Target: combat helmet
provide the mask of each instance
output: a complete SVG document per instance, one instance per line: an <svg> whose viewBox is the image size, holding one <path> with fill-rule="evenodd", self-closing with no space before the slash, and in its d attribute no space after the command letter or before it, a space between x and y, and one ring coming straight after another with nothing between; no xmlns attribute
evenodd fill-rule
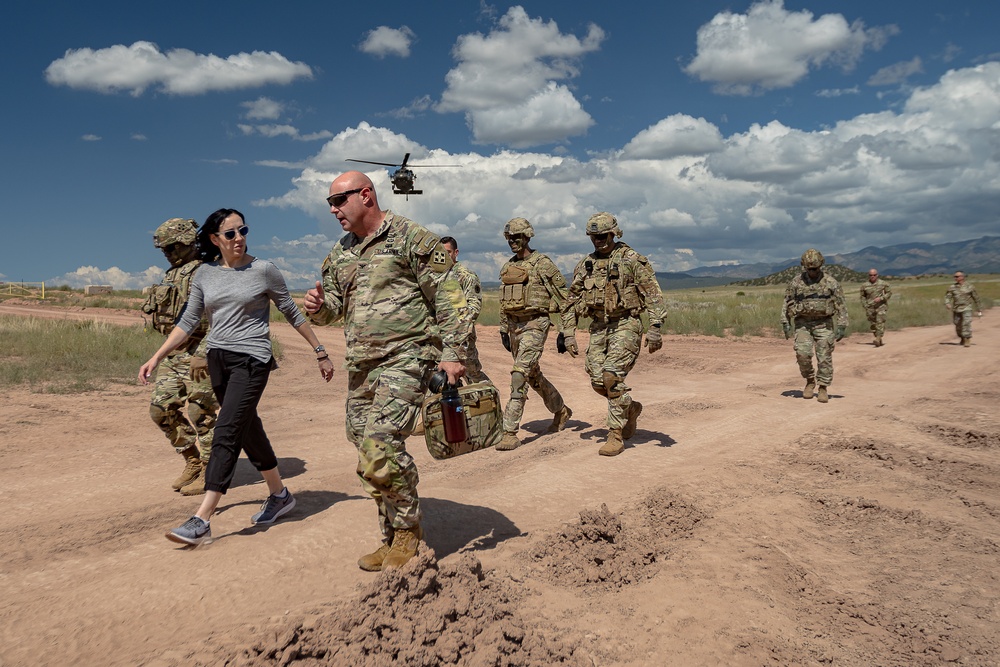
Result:
<svg viewBox="0 0 1000 667"><path fill-rule="evenodd" d="M529 221L524 218L518 217L510 220L505 224L503 232L504 236L507 237L518 234L523 234L525 237L530 238L534 236L534 231Z"/></svg>
<svg viewBox="0 0 1000 667"><path fill-rule="evenodd" d="M801 265L807 269L817 269L823 266L825 261L823 256L818 250L811 248L804 252L801 258Z"/></svg>
<svg viewBox="0 0 1000 667"><path fill-rule="evenodd" d="M159 226L154 233L154 246L158 248L163 248L172 244L178 244L191 246L196 244L198 225L193 219L171 218Z"/></svg>
<svg viewBox="0 0 1000 667"><path fill-rule="evenodd" d="M586 226L586 233L588 236L595 235L602 235L613 231L615 235L618 239L624 234L618 226L617 220L614 215L607 212L601 212L595 214L590 217Z"/></svg>

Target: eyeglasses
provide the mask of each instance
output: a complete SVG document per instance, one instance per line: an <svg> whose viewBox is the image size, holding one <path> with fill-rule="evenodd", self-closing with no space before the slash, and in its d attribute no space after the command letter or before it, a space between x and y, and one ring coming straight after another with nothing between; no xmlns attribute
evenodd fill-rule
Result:
<svg viewBox="0 0 1000 667"><path fill-rule="evenodd" d="M365 187L355 189L333 194L325 198L330 206L338 208L344 205L350 195L361 192Z"/></svg>
<svg viewBox="0 0 1000 667"><path fill-rule="evenodd" d="M217 233L217 235L222 236L228 240L234 240L238 232L238 234L243 238L247 237L249 230L248 226L244 225L236 229L232 229Z"/></svg>

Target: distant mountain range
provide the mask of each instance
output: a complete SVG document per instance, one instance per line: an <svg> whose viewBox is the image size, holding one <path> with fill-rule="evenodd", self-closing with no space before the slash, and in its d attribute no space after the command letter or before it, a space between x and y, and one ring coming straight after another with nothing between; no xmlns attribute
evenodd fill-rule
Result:
<svg viewBox="0 0 1000 667"><path fill-rule="evenodd" d="M957 269L970 273L1000 273L1000 237L986 236L978 239L933 245L924 243L903 244L885 247L867 247L853 253L825 255L826 264L834 264L866 274L870 268L877 268L883 276L908 276L947 273ZM669 288L708 286L768 276L799 265L799 258L773 263L762 263L701 267L682 273L657 273L657 277ZM702 283L692 282L700 278Z"/></svg>

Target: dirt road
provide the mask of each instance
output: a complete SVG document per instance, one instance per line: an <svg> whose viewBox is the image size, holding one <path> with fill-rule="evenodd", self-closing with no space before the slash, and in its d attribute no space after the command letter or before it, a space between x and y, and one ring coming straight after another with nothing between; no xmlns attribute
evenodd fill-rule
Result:
<svg viewBox="0 0 1000 667"><path fill-rule="evenodd" d="M72 397L14 392L0 394L0 450L6 473L0 522L0 665L393 664L499 664L497 655L514 656L509 664L648 665L1000 665L1000 501L999 320L990 313L974 322L973 346L962 349L948 326L890 332L882 349L855 335L837 345L830 403L804 400L791 346L785 340L667 337L662 352L643 355L628 381L644 407L637 434L618 458L598 457L606 406L590 388L580 360L557 355L551 339L541 365L575 412L565 432L544 434L549 418L537 396L530 396L518 451L483 451L450 461L433 461L419 439L409 441L420 471L427 543L438 558L436 579L409 571L377 575L361 572L354 562L378 543L374 507L354 477L355 453L343 434L344 371L324 385L304 342L285 324L274 327L287 352L263 399L261 414L299 507L270 528L254 529L248 521L267 492L245 460L212 525L215 542L194 549L178 548L162 535L193 512L199 501L173 492L169 485L183 464L147 416L148 389L133 385ZM479 329L483 365L506 399L509 362L494 326ZM318 331L334 359L344 353L340 329Z"/></svg>

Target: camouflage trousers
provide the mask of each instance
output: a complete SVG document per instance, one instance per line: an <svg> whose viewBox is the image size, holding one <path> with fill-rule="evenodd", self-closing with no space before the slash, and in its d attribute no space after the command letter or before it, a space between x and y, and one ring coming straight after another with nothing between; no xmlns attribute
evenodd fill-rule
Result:
<svg viewBox="0 0 1000 667"><path fill-rule="evenodd" d="M490 379L484 372L479 358L477 346L477 334L474 324L468 338L468 346L467 357L465 361L466 374L465 377L468 383L474 383L485 382L492 383Z"/></svg>
<svg viewBox="0 0 1000 667"><path fill-rule="evenodd" d="M177 452L182 452L193 446L198 447L202 462L208 462L210 455L214 428L219 407L210 380L195 382L190 377L190 363L192 355L185 351L165 357L158 368L149 410L152 419L165 435ZM186 418L184 412L185 406L187 410Z"/></svg>
<svg viewBox="0 0 1000 667"><path fill-rule="evenodd" d="M973 310L965 310L963 311L956 311L952 313L952 317L955 328L956 335L961 338L972 338L972 326Z"/></svg>
<svg viewBox="0 0 1000 667"><path fill-rule="evenodd" d="M887 312L887 306L883 304L876 307L869 308L865 308L868 321L870 325L870 330L876 338L881 338L884 334L885 324Z"/></svg>
<svg viewBox="0 0 1000 667"><path fill-rule="evenodd" d="M345 426L348 440L358 449L357 475L364 489L376 502L380 529L385 539L392 540L395 530L415 527L420 522L421 514L417 492L418 474L413 458L405 450L405 441L415 426L430 377L437 365L426 360L411 358L396 358L376 366L365 366L349 371Z"/></svg>
<svg viewBox="0 0 1000 667"><path fill-rule="evenodd" d="M811 320L795 319L795 325L794 348L801 375L808 380L813 378L819 386L828 386L832 385L833 371L832 355L835 345L835 331L832 317ZM816 359L816 366L814 370L812 359L814 352Z"/></svg>
<svg viewBox="0 0 1000 667"><path fill-rule="evenodd" d="M607 428L611 430L621 429L625 422L628 409L632 402L628 387L625 383L625 378L635 364L641 348L642 324L641 319L628 317L608 322L593 320L590 327L590 342L586 352L585 367L594 390L608 400Z"/></svg>
<svg viewBox="0 0 1000 667"><path fill-rule="evenodd" d="M509 320L509 332L514 363L511 374L511 394L503 414L503 431L515 434L519 428L527 397L527 391L529 386L542 397L546 409L554 414L560 411L564 406L563 398L555 387L543 376L539 363L551 322L546 314L521 322Z"/></svg>

